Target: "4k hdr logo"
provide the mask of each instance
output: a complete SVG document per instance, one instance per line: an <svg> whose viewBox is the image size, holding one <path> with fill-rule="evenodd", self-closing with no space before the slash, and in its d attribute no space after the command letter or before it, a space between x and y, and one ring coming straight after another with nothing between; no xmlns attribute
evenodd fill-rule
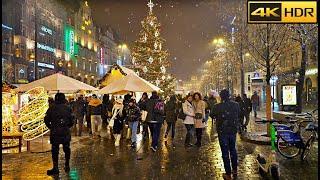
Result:
<svg viewBox="0 0 320 180"><path fill-rule="evenodd" d="M317 1L248 1L247 11L248 13L248 23L317 23Z"/></svg>

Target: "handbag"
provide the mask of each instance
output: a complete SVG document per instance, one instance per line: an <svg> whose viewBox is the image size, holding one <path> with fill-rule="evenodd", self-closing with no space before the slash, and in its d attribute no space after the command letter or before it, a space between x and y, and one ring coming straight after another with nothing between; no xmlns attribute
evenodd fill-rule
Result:
<svg viewBox="0 0 320 180"><path fill-rule="evenodd" d="M144 110L142 110L141 115L141 120L144 122L146 119L148 112Z"/></svg>
<svg viewBox="0 0 320 180"><path fill-rule="evenodd" d="M185 120L187 115L184 113L182 109L181 109L178 114L178 119Z"/></svg>
<svg viewBox="0 0 320 180"><path fill-rule="evenodd" d="M120 112L120 111L119 109L116 113L115 112L109 122L108 126L112 128L114 124L114 120L116 117Z"/></svg>
<svg viewBox="0 0 320 180"><path fill-rule="evenodd" d="M195 119L203 119L203 114L201 113L195 113Z"/></svg>

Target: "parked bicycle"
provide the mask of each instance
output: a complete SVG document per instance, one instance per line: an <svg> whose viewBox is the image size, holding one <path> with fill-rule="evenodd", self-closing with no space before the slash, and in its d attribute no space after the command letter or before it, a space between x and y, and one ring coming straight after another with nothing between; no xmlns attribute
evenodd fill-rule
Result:
<svg viewBox="0 0 320 180"><path fill-rule="evenodd" d="M287 117L289 125L283 124L273 124L276 130L277 138L277 149L281 155L285 157L290 159L300 155L301 160L305 160L308 155L313 144L318 137L317 117L315 114L316 110L310 112L302 114L295 115ZM306 132L310 132L311 134L307 139L305 142L302 135ZM303 126L304 123L308 123L306 127Z"/></svg>

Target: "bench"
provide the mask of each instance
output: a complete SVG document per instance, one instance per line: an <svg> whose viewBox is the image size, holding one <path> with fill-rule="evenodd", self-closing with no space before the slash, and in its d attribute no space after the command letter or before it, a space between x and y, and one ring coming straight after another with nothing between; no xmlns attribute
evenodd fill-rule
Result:
<svg viewBox="0 0 320 180"><path fill-rule="evenodd" d="M18 139L19 141L19 146L18 144L19 148L19 153L21 153L22 143L22 138L23 134L21 133L3 133L2 135L2 139ZM5 147L8 148L13 148L11 147Z"/></svg>

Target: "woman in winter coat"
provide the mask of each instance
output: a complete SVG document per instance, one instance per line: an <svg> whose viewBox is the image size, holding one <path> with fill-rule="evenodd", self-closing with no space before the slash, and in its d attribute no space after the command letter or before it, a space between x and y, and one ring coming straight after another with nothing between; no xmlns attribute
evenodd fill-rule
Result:
<svg viewBox="0 0 320 180"><path fill-rule="evenodd" d="M146 111L146 104L148 100L148 94L145 92L144 92L141 98L138 103L138 105L141 111L144 110L142 111ZM143 124L143 130L142 135L143 133L143 138L145 141L147 137L149 137L148 129L148 125L146 121L145 121L141 123Z"/></svg>
<svg viewBox="0 0 320 180"><path fill-rule="evenodd" d="M205 122L204 118L206 105L204 101L202 100L201 95L201 94L197 92L193 94L193 101L192 103L195 110L195 125L197 141L195 145L199 147L201 147L201 141L203 128L205 127Z"/></svg>
<svg viewBox="0 0 320 180"><path fill-rule="evenodd" d="M190 141L191 141L193 129L194 127L194 119L195 113L194 108L192 104L192 103L193 98L191 94L187 95L185 102L182 105L183 112L186 116L183 122L184 123L187 130L187 132L185 140L185 146L187 147L191 147L192 145Z"/></svg>
<svg viewBox="0 0 320 180"><path fill-rule="evenodd" d="M123 101L122 99L118 99L115 101L115 105L113 106L112 113L112 117L110 121L110 126L112 122L113 124L113 133L115 140L115 146L119 146L120 141L121 137L121 132L123 128L124 122L125 113L124 108Z"/></svg>
<svg viewBox="0 0 320 180"><path fill-rule="evenodd" d="M167 127L164 139L164 141L167 141L167 137L169 133L170 129L172 129L172 134L171 132L172 138L173 141L175 134L175 124L177 120L177 116L178 106L177 102L176 97L175 95L172 95L169 100L165 105L165 113L166 119L165 119L167 123Z"/></svg>

